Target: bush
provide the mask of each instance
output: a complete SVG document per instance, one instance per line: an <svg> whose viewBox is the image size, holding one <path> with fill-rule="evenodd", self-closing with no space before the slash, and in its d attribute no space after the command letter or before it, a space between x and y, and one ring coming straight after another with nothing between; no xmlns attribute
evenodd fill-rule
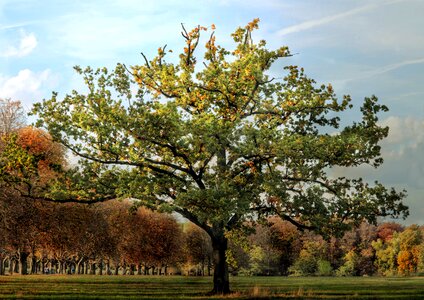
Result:
<svg viewBox="0 0 424 300"><path fill-rule="evenodd" d="M289 271L290 275L295 276L306 276L315 275L317 272L318 266L317 262L315 258L311 256L300 256L295 262L289 269Z"/></svg>
<svg viewBox="0 0 424 300"><path fill-rule="evenodd" d="M333 270L330 262L329 261L320 259L317 263L317 270L316 275L321 276L331 276L333 272Z"/></svg>

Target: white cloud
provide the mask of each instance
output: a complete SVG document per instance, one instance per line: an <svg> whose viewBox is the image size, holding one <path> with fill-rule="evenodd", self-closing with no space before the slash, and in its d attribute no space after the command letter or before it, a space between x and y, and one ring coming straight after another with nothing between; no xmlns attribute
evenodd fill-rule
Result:
<svg viewBox="0 0 424 300"><path fill-rule="evenodd" d="M34 72L28 69L20 70L17 75L12 77L2 76L0 73L0 98L10 98L14 100L20 100L24 104L24 108L28 109L32 105L30 104L39 100L42 94L41 90L43 86L50 82L53 77L50 70L45 70L41 72Z"/></svg>
<svg viewBox="0 0 424 300"><path fill-rule="evenodd" d="M389 134L382 144L383 150L387 156L390 156L396 159L402 158L407 152L415 152L424 142L424 119L421 119L410 117L403 118L395 116L390 116L380 122L381 126L389 126Z"/></svg>
<svg viewBox="0 0 424 300"><path fill-rule="evenodd" d="M19 45L18 47L12 46L7 47L6 49L0 52L0 56L5 57L22 57L27 55L33 51L37 45L37 40L34 34L32 33L27 34L25 31L21 30L20 33L20 40Z"/></svg>

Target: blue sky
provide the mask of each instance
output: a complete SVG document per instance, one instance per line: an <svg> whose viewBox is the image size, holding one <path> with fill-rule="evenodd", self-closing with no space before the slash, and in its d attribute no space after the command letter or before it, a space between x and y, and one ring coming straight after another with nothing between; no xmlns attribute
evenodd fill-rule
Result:
<svg viewBox="0 0 424 300"><path fill-rule="evenodd" d="M382 143L385 164L377 170L365 167L352 170L336 169L335 173L362 176L369 180L379 180L388 185L407 189L409 196L405 203L410 206L411 213L406 222L424 224L424 20L424 1L420 0L232 0L194 0L186 1L166 0L146 1L124 0L73 0L0 0L0 97L21 100L27 110L32 104L50 96L53 90L63 94L82 87L82 82L71 69L74 65L99 67L103 66L112 67L120 61L129 65L142 63L141 51L151 57L158 47L165 44L176 53L182 47L183 41L180 34L180 22L189 28L199 24L205 26L216 25L217 41L231 49L230 33L237 27L245 25L254 18L261 18L260 30L255 33L254 38L267 40L270 49L287 44L295 56L284 62L303 66L307 74L319 83L332 83L338 95L351 94L356 105L365 97L375 94L391 111L382 116L381 123L390 127L389 137ZM350 121L357 117L353 112L345 116Z"/></svg>

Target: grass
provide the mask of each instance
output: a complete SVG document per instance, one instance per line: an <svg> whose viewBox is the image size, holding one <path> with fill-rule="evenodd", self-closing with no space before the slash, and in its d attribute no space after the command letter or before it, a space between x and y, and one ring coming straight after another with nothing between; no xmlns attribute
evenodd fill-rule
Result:
<svg viewBox="0 0 424 300"><path fill-rule="evenodd" d="M410 277L392 278L370 277L341 278L327 277L294 278L280 277L231 277L231 287L234 293L227 296L207 296L207 292L211 289L212 277L146 276L94 276L86 275L82 276L44 275L28 276L0 276L0 299L424 299L424 277Z"/></svg>

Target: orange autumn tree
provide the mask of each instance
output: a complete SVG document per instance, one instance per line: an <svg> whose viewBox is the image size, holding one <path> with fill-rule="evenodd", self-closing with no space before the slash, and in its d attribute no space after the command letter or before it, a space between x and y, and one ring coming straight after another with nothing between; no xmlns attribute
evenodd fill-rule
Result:
<svg viewBox="0 0 424 300"><path fill-rule="evenodd" d="M39 158L37 165L39 172L45 180L55 175L55 171L60 166L65 166L64 148L59 144L53 142L51 136L43 130L28 126L19 130L18 133L17 143L24 148L31 154Z"/></svg>
<svg viewBox="0 0 424 300"><path fill-rule="evenodd" d="M64 151L60 145L53 142L50 136L45 131L28 126L6 132L1 136L0 153L0 186L3 193L0 195L2 218L6 228L10 228L14 230L5 230L2 236L8 246L8 251L16 256L16 261L19 265L19 273L27 275L27 258L31 255L35 259L35 250L42 241L44 224L42 214L40 213L42 205L38 202L26 198L32 191L41 192L47 189L51 180L56 180L59 169L65 166Z"/></svg>
<svg viewBox="0 0 424 300"><path fill-rule="evenodd" d="M64 147L59 144L52 141L51 136L43 130L28 126L2 136L3 143L0 152L0 180L5 184L13 187L21 196L25 197L35 192L43 192L48 186L50 181L57 180L58 171L64 168L66 164Z"/></svg>

